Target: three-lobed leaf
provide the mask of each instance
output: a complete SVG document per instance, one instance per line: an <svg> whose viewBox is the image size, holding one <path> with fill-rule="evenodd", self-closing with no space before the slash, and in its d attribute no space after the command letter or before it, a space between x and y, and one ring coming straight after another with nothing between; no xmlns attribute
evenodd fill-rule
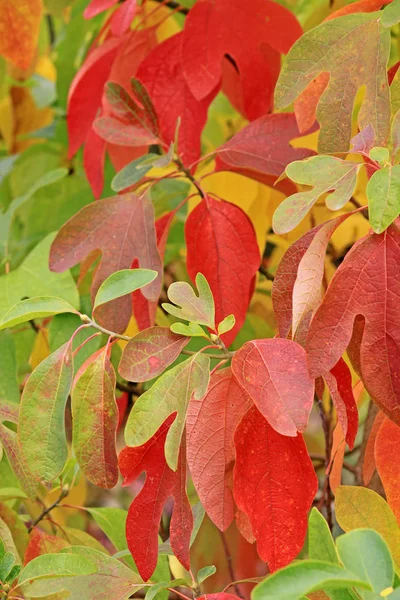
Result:
<svg viewBox="0 0 400 600"><path fill-rule="evenodd" d="M196 285L198 292L198 297L191 286L185 282L175 282L170 285L168 289L168 299L176 305L168 303L163 303L162 307L170 314L178 318L207 326L214 330L215 328L215 309L213 296L209 285L204 275L199 272L196 276Z"/></svg>

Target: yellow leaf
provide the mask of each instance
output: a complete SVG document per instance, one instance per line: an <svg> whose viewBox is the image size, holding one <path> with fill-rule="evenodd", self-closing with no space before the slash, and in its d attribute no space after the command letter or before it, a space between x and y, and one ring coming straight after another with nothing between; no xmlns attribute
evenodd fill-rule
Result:
<svg viewBox="0 0 400 600"><path fill-rule="evenodd" d="M38 331L35 339L31 355L29 361L32 370L36 368L50 353L49 346L48 337L48 333L46 329L42 329Z"/></svg>
<svg viewBox="0 0 400 600"><path fill-rule="evenodd" d="M336 493L336 516L339 524L342 529L347 532L357 528L371 528L378 532L385 540L390 548L397 572L400 572L400 529L398 525L394 514L389 506L382 497L375 492L367 488L352 486L338 486Z"/></svg>
<svg viewBox="0 0 400 600"><path fill-rule="evenodd" d="M180 28L175 18L171 13L171 10L165 6L162 6L153 0L143 3L142 7L145 18L146 27L156 27L156 35L159 43L180 32Z"/></svg>
<svg viewBox="0 0 400 600"><path fill-rule="evenodd" d="M40 23L42 15L42 0L0 0L0 54L9 60L17 67L24 70L28 69L34 59L39 33Z"/></svg>
<svg viewBox="0 0 400 600"><path fill-rule="evenodd" d="M14 153L19 153L35 143L40 143L41 139L18 139L19 137L40 129L50 125L53 119L53 109L46 107L39 110L36 105L29 89L21 87L13 87L11 91L11 95L14 107L15 131L15 140L13 150Z"/></svg>
<svg viewBox="0 0 400 600"><path fill-rule="evenodd" d="M7 95L0 99L0 134L4 141L7 150L11 151L13 143L14 125L14 120L13 107L11 99L9 95Z"/></svg>
<svg viewBox="0 0 400 600"><path fill-rule="evenodd" d="M125 331L124 334L126 336L132 337L136 335L139 331L137 323L133 315L132 315L129 322L128 326ZM118 345L123 349L124 349L128 342L124 340L118 340Z"/></svg>

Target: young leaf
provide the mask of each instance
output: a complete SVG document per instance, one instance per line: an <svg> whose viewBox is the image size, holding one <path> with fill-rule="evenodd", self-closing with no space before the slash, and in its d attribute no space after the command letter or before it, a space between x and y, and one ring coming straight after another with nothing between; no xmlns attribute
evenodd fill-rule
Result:
<svg viewBox="0 0 400 600"><path fill-rule="evenodd" d="M203 583L206 579L215 574L217 570L215 566L211 565L212 566L207 566L200 569L197 574L197 580L199 584Z"/></svg>
<svg viewBox="0 0 400 600"><path fill-rule="evenodd" d="M98 290L95 298L93 310L104 304L133 292L146 286L156 279L158 275L157 271L153 271L148 269L123 269L112 274L103 282Z"/></svg>
<svg viewBox="0 0 400 600"><path fill-rule="evenodd" d="M322 194L331 192L326 199L326 205L332 210L337 210L341 208L348 202L354 191L357 179L357 175L361 165L330 156L315 156L304 160L291 163L286 167L286 175L298 184L312 186L311 190L299 192L285 199L275 211L273 219L273 228L275 232L281 234L289 232L299 224Z"/></svg>
<svg viewBox="0 0 400 600"><path fill-rule="evenodd" d="M241 419L250 407L251 400L238 384L229 367L212 374L207 392L203 399L199 401L192 399L189 405L187 417L187 459L191 475L199 497L210 518L221 531L225 531L235 517L235 507L232 491L232 477L235 453L234 446L234 433Z"/></svg>
<svg viewBox="0 0 400 600"><path fill-rule="evenodd" d="M317 118L321 128L318 145L320 153L348 152L351 134L351 121L355 97L360 87L365 86L366 92L358 117L358 124L361 131L371 123L376 134L375 144L385 145L389 134L390 107L389 90L386 70L390 47L390 35L389 30L382 28L380 22L380 12L369 14L353 14L327 21L305 33L292 47L282 68L275 92L275 105L277 109L285 108L296 99L312 80L322 73L329 73L329 81L320 98L317 108Z"/></svg>
<svg viewBox="0 0 400 600"><path fill-rule="evenodd" d="M163 374L148 391L141 395L134 405L129 415L125 430L125 440L128 446L141 446L151 439L162 424L170 415L176 413L176 416L166 436L165 455L168 466L175 472L178 465L179 450L184 430L187 410L192 396L197 400L201 399L207 390L209 379L209 364L210 360L207 356L198 353Z"/></svg>
<svg viewBox="0 0 400 600"><path fill-rule="evenodd" d="M375 492L369 489L361 487L348 486L339 486L336 492L336 516L339 524L342 529L347 532L359 528L369 528L373 529L382 536L390 548L397 572L399 572L400 566L400 529L396 521L395 516L389 506L382 497Z"/></svg>
<svg viewBox="0 0 400 600"><path fill-rule="evenodd" d="M118 422L118 410L115 398L115 389L116 379L114 369L107 355L108 349L104 347L83 365L77 375L72 392L73 442L77 460L82 470L88 479L97 486L110 489L115 486L118 480L118 463L116 449L116 434Z"/></svg>
<svg viewBox="0 0 400 600"><path fill-rule="evenodd" d="M37 479L45 484L51 484L62 471L66 461L68 452L65 429L65 408L72 384L73 372L72 350L71 343L67 342L42 362L38 366L31 374L26 384L22 395L18 427L18 438L22 455L31 472Z"/></svg>
<svg viewBox="0 0 400 600"><path fill-rule="evenodd" d="M307 540L308 538L308 555L311 560L322 560L339 566L340 564L334 541L326 519L322 515L314 506L311 510L308 521Z"/></svg>
<svg viewBox="0 0 400 600"><path fill-rule="evenodd" d="M270 598L276 600L302 600L304 596L319 590L344 589L356 586L367 590L371 589L367 580L361 580L354 574L338 566L325 562L317 560L306 560L297 562L273 574L256 586L252 593L253 600L259 600Z"/></svg>
<svg viewBox="0 0 400 600"><path fill-rule="evenodd" d="M94 250L102 250L102 257L93 280L92 291L93 299L103 281L116 271L131 268L134 259L138 258L140 267L157 271L160 276L143 290L144 297L151 301L157 301L160 292L162 267L160 256L157 248L154 221L154 211L151 201L145 196L140 198L132 193L98 201L83 208L61 228L52 245L50 256L50 268L54 271L61 272L84 260ZM113 301L109 305L98 308L96 317L99 323L116 332L123 332L127 326L132 312L131 299L128 295Z"/></svg>
<svg viewBox="0 0 400 600"><path fill-rule="evenodd" d="M373 229L376 233L382 233L398 216L400 212L400 203L399 199L400 191L400 165L395 166L387 166L375 172L369 180L366 189L368 201L369 220Z"/></svg>
<svg viewBox="0 0 400 600"><path fill-rule="evenodd" d="M35 56L36 47L38 40L43 8L41 0L3 0L1 4L0 25L0 29L3 33L0 37L0 55L11 61L18 69L28 70Z"/></svg>
<svg viewBox="0 0 400 600"><path fill-rule="evenodd" d="M170 328L171 332L184 336L193 337L207 337L205 332L199 324L190 321L188 325L178 322L171 324Z"/></svg>
<svg viewBox="0 0 400 600"><path fill-rule="evenodd" d="M193 518L186 492L186 472L185 449L184 444L179 453L179 458L176 472L172 471L166 463L164 455L164 447L168 430L174 418L170 416L144 445L136 448L127 447L119 454L119 466L124 479L123 485L130 485L140 476L142 472L146 470L146 480L143 488L133 501L129 509L126 527L126 534L128 545L142 578L146 581L150 578L156 566L158 549L158 530L164 504L171 495L174 499L174 506L170 529L170 537L171 545L175 555L185 568L189 569L189 552L190 536L193 525Z"/></svg>
<svg viewBox="0 0 400 600"><path fill-rule="evenodd" d="M366 321L360 349L361 366L365 387L379 407L393 420L400 422L398 381L399 383L399 330L395 316L397 309L396 298L400 293L400 285L393 266L400 262L400 233L396 225L392 225L381 235L372 234L363 238L354 246L336 272L325 295L322 303L316 312L311 324L307 341L308 362L312 378L323 375L335 365L349 344L352 334L354 321L357 315L362 315Z"/></svg>
<svg viewBox="0 0 400 600"><path fill-rule="evenodd" d="M139 182L153 167L155 162L160 159L160 155L150 153L129 163L113 178L111 186L114 191L119 192Z"/></svg>
<svg viewBox="0 0 400 600"><path fill-rule="evenodd" d="M231 314L224 318L219 324L217 330L219 336L223 335L225 333L229 332L234 327L236 322L235 318L233 314Z"/></svg>
<svg viewBox="0 0 400 600"><path fill-rule="evenodd" d="M63 313L79 313L76 309L67 302L61 298L41 296L42 297L31 298L20 302L13 306L3 317L0 322L0 329L8 328L27 321Z"/></svg>
<svg viewBox="0 0 400 600"><path fill-rule="evenodd" d="M400 468L398 462L395 458L398 454L400 446L400 427L388 419L386 417L380 425L376 435L375 446L375 456L376 466L385 491L387 501L399 523L400 521Z"/></svg>
<svg viewBox="0 0 400 600"><path fill-rule="evenodd" d="M358 429L358 414L357 405L354 396L352 386L352 379L351 372L344 359L339 359L338 363L332 368L330 372L325 374L324 377L329 389L331 397L335 406L340 424L345 438L351 450L353 448Z"/></svg>
<svg viewBox="0 0 400 600"><path fill-rule="evenodd" d="M267 562L271 571L286 565L297 556L303 545L307 528L307 515L318 488L318 482L302 436L292 437L283 436L276 432L261 415L256 407L252 407L245 415L235 433L236 459L234 470L234 496L239 509L245 513L249 519L252 531L257 541L257 550L260 557Z"/></svg>
<svg viewBox="0 0 400 600"><path fill-rule="evenodd" d="M357 575L362 581L368 581L373 591L379 596L383 590L393 587L394 577L393 561L387 544L377 532L370 529L361 529L352 531L337 538L337 546L341 561L345 568Z"/></svg>
<svg viewBox="0 0 400 600"><path fill-rule="evenodd" d="M277 339L256 340L246 343L234 356L232 360L232 371L241 386L252 399L259 410L277 432L283 435L296 437L298 431L303 432L307 425L308 417L312 407L314 392L314 383L308 372L306 354L302 347L293 341Z"/></svg>
<svg viewBox="0 0 400 600"><path fill-rule="evenodd" d="M197 273L203 273L210 285L214 297L216 322L221 322L227 315L234 314L237 323L223 338L225 345L230 345L243 325L252 292L252 283L260 265L261 259L253 226L247 215L238 207L228 202L219 201L207 196L190 214L185 224L185 233L187 248L187 267L189 275L193 280Z"/></svg>
<svg viewBox="0 0 400 600"><path fill-rule="evenodd" d="M168 299L177 306L167 303L161 304L165 311L174 316L183 320L192 321L201 325L205 325L214 330L215 330L215 312L214 301L212 293L206 277L200 272L198 272L195 281L199 296L197 296L190 285L185 282L175 282L170 285L168 289Z"/></svg>
<svg viewBox="0 0 400 600"><path fill-rule="evenodd" d="M185 21L182 49L183 68L186 80L194 96L199 99L205 98L221 81L223 58L228 55L232 58L240 77L245 115L252 120L271 111L273 89L276 81L276 66L280 53L286 53L303 31L293 14L283 7L268 0L257 0L253 5L251 11L247 10L239 0L202 0L194 5ZM202 35L203 31L207 31L207 36Z"/></svg>
<svg viewBox="0 0 400 600"><path fill-rule="evenodd" d="M122 377L129 381L138 382L142 382L150 380L161 374L169 365L173 363L180 353L190 340L182 336L172 333L168 327L152 327L139 333L129 341L123 352L118 371Z"/></svg>

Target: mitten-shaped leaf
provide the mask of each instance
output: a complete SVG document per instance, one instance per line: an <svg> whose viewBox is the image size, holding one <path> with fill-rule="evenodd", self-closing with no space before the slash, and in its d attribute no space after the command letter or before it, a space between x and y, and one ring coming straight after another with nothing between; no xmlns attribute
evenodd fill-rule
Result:
<svg viewBox="0 0 400 600"><path fill-rule="evenodd" d="M191 286L185 282L175 282L170 285L168 289L168 299L177 306L167 303L162 305L167 312L178 318L210 327L211 329L215 330L215 312L214 301L212 293L206 277L200 271L196 276L196 285L198 292L198 297Z"/></svg>

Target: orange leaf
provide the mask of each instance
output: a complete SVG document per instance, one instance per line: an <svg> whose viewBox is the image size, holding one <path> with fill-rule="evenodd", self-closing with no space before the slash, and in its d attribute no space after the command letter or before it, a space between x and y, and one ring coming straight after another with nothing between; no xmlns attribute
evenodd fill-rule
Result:
<svg viewBox="0 0 400 600"><path fill-rule="evenodd" d="M385 491L388 503L395 515L399 524L400 522L400 467L399 462L396 458L398 455L400 447L400 427L387 418L385 418L378 431L375 444L375 454L376 466Z"/></svg>
<svg viewBox="0 0 400 600"><path fill-rule="evenodd" d="M0 0L0 54L10 61L16 66L24 70L28 69L34 58L42 13L42 0Z"/></svg>

